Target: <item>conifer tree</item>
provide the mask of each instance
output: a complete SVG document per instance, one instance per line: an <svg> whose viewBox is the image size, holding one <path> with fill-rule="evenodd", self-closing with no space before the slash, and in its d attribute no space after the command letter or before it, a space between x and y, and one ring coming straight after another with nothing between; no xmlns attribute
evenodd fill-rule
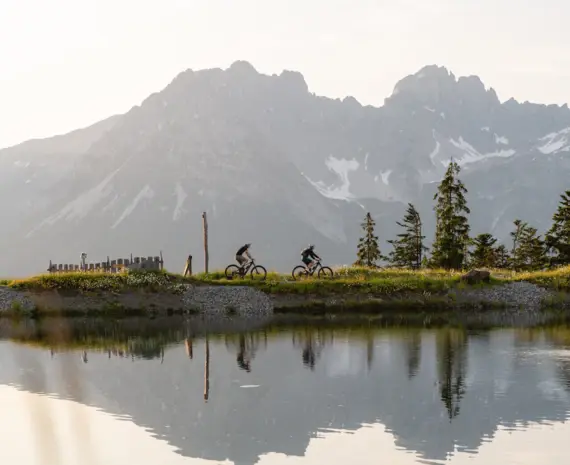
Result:
<svg viewBox="0 0 570 465"><path fill-rule="evenodd" d="M393 246L393 250L389 255L389 260L391 264L398 267L421 268L423 252L428 249L423 244L422 226L421 219L419 214L413 205L409 202L407 210L402 222L397 222L398 226L404 228L404 232L397 235L398 239L387 241Z"/></svg>
<svg viewBox="0 0 570 465"><path fill-rule="evenodd" d="M525 230L529 227L527 223L517 218L514 222L515 229L510 234L513 241L513 245L511 251L511 266L514 270L518 270L524 268L524 257L520 257L519 249L522 237L525 235Z"/></svg>
<svg viewBox="0 0 570 465"><path fill-rule="evenodd" d="M562 195L556 212L553 216L553 225L547 233L545 237L545 241L548 252L552 253L551 262L552 265L566 265L570 264L570 191L565 191Z"/></svg>
<svg viewBox="0 0 570 465"><path fill-rule="evenodd" d="M451 161L443 179L434 198L437 202L435 209L437 222L435 239L432 249L432 262L433 266L449 269L460 269L464 264L466 257L466 250L469 243L469 226L466 214L470 213L465 197L467 190L463 184L458 178L460 167L456 162Z"/></svg>
<svg viewBox="0 0 570 465"><path fill-rule="evenodd" d="M511 267L517 271L528 271L540 269L545 266L547 261L545 244L541 236L537 234L537 229L520 220L515 220L515 230L510 234L513 239L513 250L511 260Z"/></svg>
<svg viewBox="0 0 570 465"><path fill-rule="evenodd" d="M483 233L473 239L473 244L475 248L470 254L471 256L471 266L476 268L483 267L491 268L495 267L495 260L496 256L494 246L497 241L491 234Z"/></svg>
<svg viewBox="0 0 570 465"><path fill-rule="evenodd" d="M495 257L494 261L495 263L494 267L501 269L505 269L509 268L510 264L510 259L508 251L504 244L500 244L494 251Z"/></svg>
<svg viewBox="0 0 570 465"><path fill-rule="evenodd" d="M377 265L377 261L383 258L378 244L378 237L374 234L375 222L368 211L363 223L361 225L365 235L359 239L357 254L357 261L353 264L357 266L376 267Z"/></svg>
<svg viewBox="0 0 570 465"><path fill-rule="evenodd" d="M547 261L545 244L540 235L537 234L537 229L533 227L527 226L523 232L520 240L520 244L518 252L518 256L520 269L528 271L537 270L543 268L546 264Z"/></svg>

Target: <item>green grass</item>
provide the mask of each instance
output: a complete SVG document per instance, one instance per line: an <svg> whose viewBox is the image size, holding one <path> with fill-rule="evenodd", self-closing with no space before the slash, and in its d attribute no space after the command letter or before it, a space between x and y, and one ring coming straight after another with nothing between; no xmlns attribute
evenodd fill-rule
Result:
<svg viewBox="0 0 570 465"><path fill-rule="evenodd" d="M551 270L515 274L511 279L514 281L524 281L532 283L542 287L558 291L566 292L570 292L570 266L567 266Z"/></svg>
<svg viewBox="0 0 570 465"><path fill-rule="evenodd" d="M18 280L4 280L0 283L21 290L71 290L85 292L109 291L117 292L141 289L151 292L183 293L186 284L232 286L251 286L270 294L309 296L349 294L366 294L378 296L401 296L420 293L424 295L441 295L451 289L469 287L459 280L463 272L440 270L371 269L356 267L335 269L335 277L331 279L321 279L313 277L295 281L287 274L269 272L265 281L253 280L249 278L227 280L222 271L215 271L208 274L198 274L186 279L180 275L166 272L140 272L135 271L123 274L89 273L76 272L57 274L45 274ZM490 285L522 280L559 291L570 291L570 267L549 271L525 273L517 273L507 270L491 270L492 276Z"/></svg>
<svg viewBox="0 0 570 465"><path fill-rule="evenodd" d="M73 290L85 292L110 291L115 292L137 289L141 289L151 292L162 292L181 293L185 290L184 283L188 281L181 276L165 272L140 272L134 271L129 273L119 274L97 273L86 273L76 272L57 274L44 274L24 279L14 280L8 283L9 287L20 290Z"/></svg>

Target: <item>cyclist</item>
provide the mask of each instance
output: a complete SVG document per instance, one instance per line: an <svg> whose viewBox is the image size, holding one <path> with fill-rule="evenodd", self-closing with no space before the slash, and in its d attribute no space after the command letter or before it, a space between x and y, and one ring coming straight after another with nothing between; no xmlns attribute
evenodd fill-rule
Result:
<svg viewBox="0 0 570 465"><path fill-rule="evenodd" d="M251 248L251 243L248 243L240 247L236 253L236 260L240 266L240 268L243 268L248 261L249 258L249 260L253 260L249 252L250 246Z"/></svg>
<svg viewBox="0 0 570 465"><path fill-rule="evenodd" d="M320 260L320 258L314 251L314 245L311 244L301 252L302 262L305 264L309 271L311 271L315 264L315 260Z"/></svg>

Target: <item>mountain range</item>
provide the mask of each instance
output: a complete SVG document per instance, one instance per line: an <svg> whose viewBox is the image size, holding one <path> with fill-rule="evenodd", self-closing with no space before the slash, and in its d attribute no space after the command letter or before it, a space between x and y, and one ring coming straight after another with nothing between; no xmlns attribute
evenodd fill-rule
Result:
<svg viewBox="0 0 570 465"><path fill-rule="evenodd" d="M385 241L394 237L408 201L414 203L421 213L429 243L434 231L433 195L451 158L462 167L461 177L468 190L472 233L489 232L506 242L517 217L544 231L548 227L560 195L567 188L570 171L570 111L566 105L543 105L510 99L504 102L476 76L458 77L444 67L430 65L399 81L382 107L362 106L355 98L331 99L313 94L299 72L285 71L278 75L261 75L249 62L237 61L227 69L185 70L164 88L124 114L112 116L91 126L51 138L32 140L0 151L0 195L4 200L0 276L16 276L45 271L49 263L78 263L81 252L87 252L89 261L100 261L110 257L148 256L163 251L166 269L180 271L188 253L197 258L196 270L202 270L202 211L209 217L210 268L222 268L233 260L235 252L244 242L251 242L254 258L269 268L287 271L299 262L299 251L310 242L329 265L353 263L363 215L370 210L376 222L384 253L390 251Z"/></svg>

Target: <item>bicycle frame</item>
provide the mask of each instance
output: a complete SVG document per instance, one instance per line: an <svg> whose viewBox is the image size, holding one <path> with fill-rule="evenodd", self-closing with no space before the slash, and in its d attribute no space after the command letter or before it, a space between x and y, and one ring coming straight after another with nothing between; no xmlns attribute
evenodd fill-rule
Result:
<svg viewBox="0 0 570 465"><path fill-rule="evenodd" d="M249 262L245 264L245 267L240 267L240 274L241 276L245 276L255 264L254 261L255 260L249 260Z"/></svg>
<svg viewBox="0 0 570 465"><path fill-rule="evenodd" d="M306 269L308 275L311 276L320 268L322 268L322 265L321 260L317 260L317 264L311 269L309 271L308 265L305 265L305 269Z"/></svg>

